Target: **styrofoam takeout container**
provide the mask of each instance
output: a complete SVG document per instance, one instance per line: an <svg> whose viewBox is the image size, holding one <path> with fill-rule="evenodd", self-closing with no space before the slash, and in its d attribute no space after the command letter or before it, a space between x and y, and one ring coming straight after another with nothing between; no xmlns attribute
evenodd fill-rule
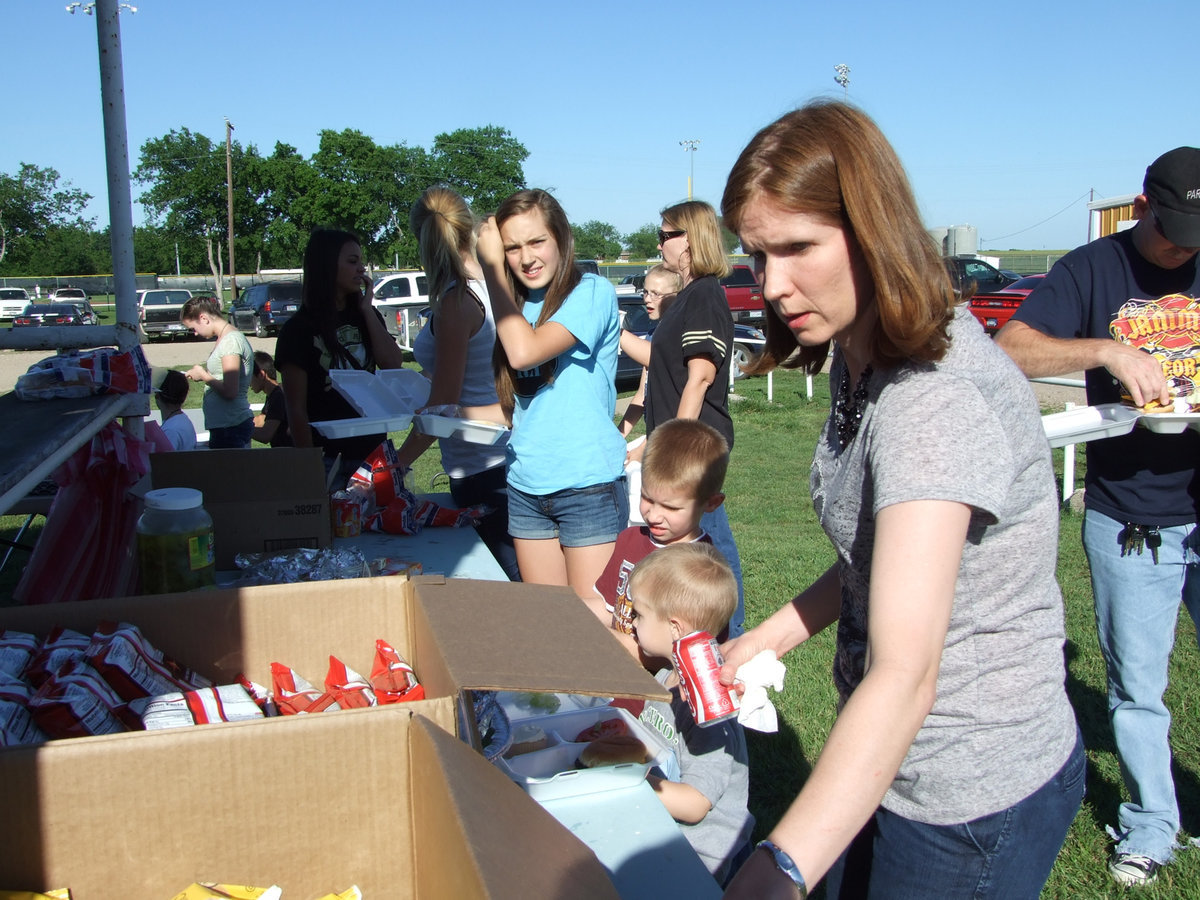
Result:
<svg viewBox="0 0 1200 900"><path fill-rule="evenodd" d="M658 767L668 780L680 780L679 766L673 750L625 709L603 706L522 719L520 723L540 727L548 740L547 748L496 760L498 766L536 800L543 801L609 791L635 785L644 779L651 767ZM597 722L612 718L623 718L633 735L641 740L651 755L651 762L642 764L628 763L580 770L574 768L586 743L574 741L580 732Z"/></svg>
<svg viewBox="0 0 1200 900"><path fill-rule="evenodd" d="M431 385L429 381L418 372L408 369L386 369L373 373L362 370L344 369L334 369L329 372L333 386L363 418L374 419L393 417L404 414L410 417L416 410L427 403Z"/></svg>
<svg viewBox="0 0 1200 900"><path fill-rule="evenodd" d="M1171 434L1181 433L1189 428L1200 431L1200 413L1148 413L1141 415L1140 424L1145 427L1158 433Z"/></svg>
<svg viewBox="0 0 1200 900"><path fill-rule="evenodd" d="M1117 402L1078 408L1042 416L1043 427L1051 448L1127 434L1133 429L1141 415L1140 411Z"/></svg>
<svg viewBox="0 0 1200 900"><path fill-rule="evenodd" d="M471 443L493 445L510 435L510 430L499 424L431 414L417 414L413 420L415 427L424 434L440 438L456 438Z"/></svg>

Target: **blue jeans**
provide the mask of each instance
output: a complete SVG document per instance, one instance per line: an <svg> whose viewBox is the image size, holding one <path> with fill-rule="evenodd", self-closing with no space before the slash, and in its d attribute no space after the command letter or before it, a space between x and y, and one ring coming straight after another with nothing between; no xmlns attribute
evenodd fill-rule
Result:
<svg viewBox="0 0 1200 900"><path fill-rule="evenodd" d="M1065 764L1045 785L1012 807L959 825L933 825L920 823L880 808L826 875L826 896L832 900L859 898L886 898L890 900L966 900L1038 898L1084 796L1086 762L1081 736Z"/></svg>
<svg viewBox="0 0 1200 900"><path fill-rule="evenodd" d="M1199 537L1195 524L1162 528L1157 565L1148 548L1122 556L1119 536L1124 523L1087 509L1082 529L1083 543L1090 566L1099 642L1107 667L1109 715L1123 775L1131 800L1119 806L1117 852L1143 855L1162 863L1171 862L1180 818L1172 777L1169 739L1170 714L1163 701L1181 599L1200 627L1200 557L1197 553Z"/></svg>
<svg viewBox="0 0 1200 900"><path fill-rule="evenodd" d="M735 637L744 633L744 622L745 618L742 573L739 553L731 529L723 502L715 511L703 513L699 524L709 535L715 548L724 555L736 579L738 590L738 601L736 609L729 622L729 638Z"/></svg>
<svg viewBox="0 0 1200 900"><path fill-rule="evenodd" d="M466 507L483 504L492 510L476 522L476 530L511 581L521 581L513 540L508 531L508 490L506 480L507 470L505 465L500 465L472 475L450 479L450 492L456 505Z"/></svg>
<svg viewBox="0 0 1200 900"><path fill-rule="evenodd" d="M626 476L622 475L617 480L576 489L566 489L544 495L528 494L508 485L509 533L515 538L532 540L557 539L563 547L577 548L613 542L628 520L629 499Z"/></svg>

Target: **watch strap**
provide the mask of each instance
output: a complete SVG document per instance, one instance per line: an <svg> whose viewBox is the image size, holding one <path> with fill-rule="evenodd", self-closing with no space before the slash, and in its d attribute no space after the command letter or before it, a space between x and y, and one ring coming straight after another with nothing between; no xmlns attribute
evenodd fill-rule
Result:
<svg viewBox="0 0 1200 900"><path fill-rule="evenodd" d="M807 886L802 874L789 854L769 839L765 839L756 844L757 848L765 849L771 856L777 869L789 878L798 888L801 900L806 900L808 895Z"/></svg>

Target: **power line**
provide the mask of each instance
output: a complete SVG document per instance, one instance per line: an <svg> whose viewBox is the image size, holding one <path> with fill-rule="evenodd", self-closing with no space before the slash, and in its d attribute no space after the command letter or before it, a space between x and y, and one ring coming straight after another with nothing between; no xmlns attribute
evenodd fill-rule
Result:
<svg viewBox="0 0 1200 900"><path fill-rule="evenodd" d="M1068 211L1079 202L1090 195L1094 189L1090 189L1080 196L1052 215L1032 225L1015 232L993 238L980 238L981 242L992 243L1025 233L1038 227L1050 221Z"/></svg>

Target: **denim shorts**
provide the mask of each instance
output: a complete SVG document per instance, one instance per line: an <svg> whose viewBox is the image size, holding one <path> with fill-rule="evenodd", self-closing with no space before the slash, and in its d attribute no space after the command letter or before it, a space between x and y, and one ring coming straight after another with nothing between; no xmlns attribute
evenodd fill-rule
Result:
<svg viewBox="0 0 1200 900"><path fill-rule="evenodd" d="M615 481L574 489L568 489L544 495L531 495L509 486L509 532L513 538L535 540L556 538L563 547L582 547L613 542L628 522L628 497L626 479L623 475Z"/></svg>
<svg viewBox="0 0 1200 900"><path fill-rule="evenodd" d="M253 418L249 418L235 426L227 427L215 427L209 428L209 440L208 445L210 449L249 449L251 445L251 439L253 428Z"/></svg>

